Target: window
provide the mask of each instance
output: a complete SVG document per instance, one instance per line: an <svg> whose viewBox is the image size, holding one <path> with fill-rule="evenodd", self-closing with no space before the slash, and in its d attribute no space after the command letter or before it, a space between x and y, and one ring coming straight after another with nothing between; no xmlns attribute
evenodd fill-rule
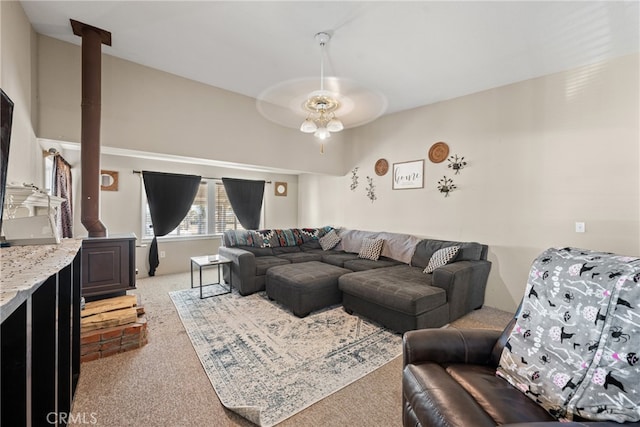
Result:
<svg viewBox="0 0 640 427"><path fill-rule="evenodd" d="M53 161L54 157L51 155L46 155L44 158L44 189L49 195L53 195L53 184L54 180L53 173L53 166L54 168Z"/></svg>
<svg viewBox="0 0 640 427"><path fill-rule="evenodd" d="M229 201L223 183L215 183L215 222L214 233L222 233L228 230L242 230L243 228L239 222L233 210Z"/></svg>
<svg viewBox="0 0 640 427"><path fill-rule="evenodd" d="M166 235L170 237L180 237L201 236L222 233L228 230L243 229L235 215L227 197L223 183L210 180L203 180L193 202L191 209L182 222L171 232ZM153 229L148 204L143 194L144 227L143 238L153 239Z"/></svg>

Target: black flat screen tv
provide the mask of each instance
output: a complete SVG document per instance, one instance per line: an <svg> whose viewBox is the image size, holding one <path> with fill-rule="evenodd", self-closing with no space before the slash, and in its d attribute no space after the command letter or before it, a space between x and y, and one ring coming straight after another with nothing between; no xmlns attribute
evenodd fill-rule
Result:
<svg viewBox="0 0 640 427"><path fill-rule="evenodd" d="M6 183L8 166L10 142L12 124L12 120L14 104L3 90L0 88L0 231L2 227L2 220L4 203L6 188Z"/></svg>

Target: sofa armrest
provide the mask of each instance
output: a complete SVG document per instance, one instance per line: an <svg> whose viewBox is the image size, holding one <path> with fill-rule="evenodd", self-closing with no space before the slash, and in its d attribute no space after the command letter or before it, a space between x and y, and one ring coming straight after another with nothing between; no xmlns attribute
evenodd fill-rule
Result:
<svg viewBox="0 0 640 427"><path fill-rule="evenodd" d="M448 321L453 321L475 309L480 308L484 303L485 290L490 269L491 269L491 262L484 260L476 261L459 261L437 268L433 273L433 278L432 285L444 289L447 294L447 300L449 304L450 316Z"/></svg>
<svg viewBox="0 0 640 427"><path fill-rule="evenodd" d="M478 329L466 329L446 328L444 329L426 329L407 331L403 337L403 366L423 362L446 363L462 363L487 365L491 363L491 358L493 347L503 331Z"/></svg>
<svg viewBox="0 0 640 427"><path fill-rule="evenodd" d="M219 255L224 256L232 261L230 269L224 268L224 278L228 283L229 277L231 273L231 284L238 290L241 295L247 295L253 292L256 272L256 268L255 255L248 251L234 247L227 247L221 246L218 250Z"/></svg>

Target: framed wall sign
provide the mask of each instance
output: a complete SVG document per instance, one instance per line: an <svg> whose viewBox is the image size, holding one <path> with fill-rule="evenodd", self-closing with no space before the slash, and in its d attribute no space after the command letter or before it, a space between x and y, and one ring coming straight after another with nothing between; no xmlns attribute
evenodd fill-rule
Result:
<svg viewBox="0 0 640 427"><path fill-rule="evenodd" d="M424 160L415 160L417 161L412 161L397 163L393 163L393 180L392 189L409 189L424 188Z"/></svg>

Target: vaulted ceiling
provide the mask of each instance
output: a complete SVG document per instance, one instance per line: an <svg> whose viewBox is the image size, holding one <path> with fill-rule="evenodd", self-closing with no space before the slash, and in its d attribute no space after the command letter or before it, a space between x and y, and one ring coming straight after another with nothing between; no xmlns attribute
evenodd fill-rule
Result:
<svg viewBox="0 0 640 427"><path fill-rule="evenodd" d="M316 79L319 75L320 49L313 36L318 32L327 30L333 36L326 50L325 75L350 79L380 93L388 102L388 114L639 51L640 30L638 1L567 2L541 1L528 2L386 1L363 2L351 1L195 1L21 1L30 22L38 33L76 44L81 40L71 33L70 18L110 31L113 36L113 46L103 48L104 53L255 98L277 85L303 78Z"/></svg>

